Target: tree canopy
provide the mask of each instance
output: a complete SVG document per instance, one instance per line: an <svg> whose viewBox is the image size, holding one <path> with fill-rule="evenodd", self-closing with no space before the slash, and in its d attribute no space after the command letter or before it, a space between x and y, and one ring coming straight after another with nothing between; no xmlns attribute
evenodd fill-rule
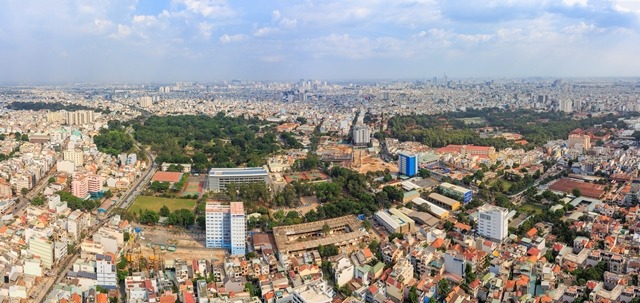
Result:
<svg viewBox="0 0 640 303"><path fill-rule="evenodd" d="M140 142L151 146L152 150L157 154L156 162L183 163L193 163L195 169L202 171L209 167L234 167L245 164L249 166L259 166L266 163L266 156L270 155L279 150L278 138L272 125L256 118L230 117L220 113L213 117L201 115L169 116L151 116L142 124L138 123L133 125L135 132L135 138ZM293 140L285 140L285 145L297 145Z"/></svg>

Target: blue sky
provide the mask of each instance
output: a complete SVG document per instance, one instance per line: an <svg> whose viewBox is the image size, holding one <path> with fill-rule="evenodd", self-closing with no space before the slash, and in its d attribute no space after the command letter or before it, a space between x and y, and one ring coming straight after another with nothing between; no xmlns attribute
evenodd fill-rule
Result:
<svg viewBox="0 0 640 303"><path fill-rule="evenodd" d="M640 76L640 0L496 0L476 1L462 0L266 1L176 0L2 0L0 6L0 82L88 82L211 81L233 79L259 80L342 79L430 78L445 73L450 77L593 76Z"/></svg>

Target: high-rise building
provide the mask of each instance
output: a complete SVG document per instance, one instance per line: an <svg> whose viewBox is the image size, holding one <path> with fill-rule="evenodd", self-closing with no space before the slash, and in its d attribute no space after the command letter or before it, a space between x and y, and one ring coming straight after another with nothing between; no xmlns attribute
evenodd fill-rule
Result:
<svg viewBox="0 0 640 303"><path fill-rule="evenodd" d="M144 108L151 107L153 102L153 98L150 96L142 96L141 98L140 96L139 106Z"/></svg>
<svg viewBox="0 0 640 303"><path fill-rule="evenodd" d="M44 268L51 269L54 262L54 242L46 238L42 237L31 237L28 244L28 251L34 256L38 257L42 261L42 265Z"/></svg>
<svg viewBox="0 0 640 303"><path fill-rule="evenodd" d="M91 174L87 176L88 190L88 192L93 193L97 193L102 191L103 183L104 181L102 176L94 174Z"/></svg>
<svg viewBox="0 0 640 303"><path fill-rule="evenodd" d="M484 204L478 208L478 234L489 239L496 241L503 241L508 235L508 209L488 204Z"/></svg>
<svg viewBox="0 0 640 303"><path fill-rule="evenodd" d="M573 112L573 101L568 99L561 99L559 102L559 110L564 112L569 113Z"/></svg>
<svg viewBox="0 0 640 303"><path fill-rule="evenodd" d="M229 249L232 255L245 255L246 251L246 233L244 208L242 202L232 202L225 204L218 202L207 202L206 209L206 247L211 248L222 248Z"/></svg>
<svg viewBox="0 0 640 303"><path fill-rule="evenodd" d="M93 123L95 118L94 113L93 111L85 110L81 110L79 111L65 112L64 115L64 122L68 125L82 125L89 124Z"/></svg>
<svg viewBox="0 0 640 303"><path fill-rule="evenodd" d="M68 216L67 221L67 232L73 241L78 241L84 229L88 227L88 223L87 216L85 213L78 209L76 209Z"/></svg>
<svg viewBox="0 0 640 303"><path fill-rule="evenodd" d="M209 172L207 180L207 185L206 187L209 191L216 192L222 191L226 189L226 185L232 183L236 184L243 183L262 182L267 183L269 178L268 173L263 167L250 167L248 168L212 168Z"/></svg>
<svg viewBox="0 0 640 303"><path fill-rule="evenodd" d="M0 178L0 199L5 198L11 198L13 195L12 191L11 184L4 179Z"/></svg>
<svg viewBox="0 0 640 303"><path fill-rule="evenodd" d="M398 161L399 171L402 174L410 177L416 175L418 171L418 159L417 155L410 153L404 152L400 152Z"/></svg>
<svg viewBox="0 0 640 303"><path fill-rule="evenodd" d="M371 130L368 125L358 124L360 125L355 125L353 129L353 143L356 145L365 145L370 143L371 139Z"/></svg>
<svg viewBox="0 0 640 303"><path fill-rule="evenodd" d="M84 165L83 164L83 159L84 155L83 152L79 151L71 150L66 150L64 151L63 152L63 160L68 161L72 161L76 167Z"/></svg>
<svg viewBox="0 0 640 303"><path fill-rule="evenodd" d="M88 179L85 175L81 174L77 174L73 176L72 187L72 194L76 197L81 198L83 199L87 197L89 193L88 186Z"/></svg>

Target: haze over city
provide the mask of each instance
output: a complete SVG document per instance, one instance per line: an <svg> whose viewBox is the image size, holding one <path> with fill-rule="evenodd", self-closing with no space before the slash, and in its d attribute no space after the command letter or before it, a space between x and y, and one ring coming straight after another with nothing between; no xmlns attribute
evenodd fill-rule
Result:
<svg viewBox="0 0 640 303"><path fill-rule="evenodd" d="M638 76L640 61L636 58L640 44L640 2L631 0L594 1L580 0L550 1L258 1L165 0L117 0L113 1L1 1L0 6L0 82L9 83L204 81L231 79L256 80L293 80L301 78L336 79L428 78L445 74L451 77L505 77L538 76L623 77Z"/></svg>

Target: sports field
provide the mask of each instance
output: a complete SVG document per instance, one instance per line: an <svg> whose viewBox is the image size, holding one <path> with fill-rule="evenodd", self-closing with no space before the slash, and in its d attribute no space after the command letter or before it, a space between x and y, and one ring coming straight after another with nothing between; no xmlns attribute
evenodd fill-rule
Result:
<svg viewBox="0 0 640 303"><path fill-rule="evenodd" d="M192 210L195 206L197 200L187 199L165 198L160 197L146 196L138 196L129 209L130 212L137 212L141 209L144 210L152 210L158 212L165 204L170 211L182 209L187 209Z"/></svg>
<svg viewBox="0 0 640 303"><path fill-rule="evenodd" d="M181 195L184 196L197 194L198 196L202 195L202 189L203 191L202 185L204 178L202 177L193 176L189 176L187 183L182 192Z"/></svg>

